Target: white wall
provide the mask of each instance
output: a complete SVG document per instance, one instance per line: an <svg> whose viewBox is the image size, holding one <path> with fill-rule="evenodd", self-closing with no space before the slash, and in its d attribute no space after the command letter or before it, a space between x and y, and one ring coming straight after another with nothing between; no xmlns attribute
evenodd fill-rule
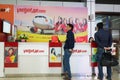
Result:
<svg viewBox="0 0 120 80"><path fill-rule="evenodd" d="M17 0L10 0L12 1L4 0L0 0L0 4L16 4Z"/></svg>
<svg viewBox="0 0 120 80"><path fill-rule="evenodd" d="M115 5L111 4L96 4L95 9L96 7L96 12L120 12L120 5L117 5L113 4Z"/></svg>
<svg viewBox="0 0 120 80"><path fill-rule="evenodd" d="M80 7L83 6L81 7L85 6L85 3L72 2L68 2L54 1L31 1L17 0L10 0L12 1L4 0L0 0L0 4L9 4L22 5L28 5L41 6L63 6L76 7Z"/></svg>
<svg viewBox="0 0 120 80"><path fill-rule="evenodd" d="M0 77L4 77L4 43L2 42L0 42Z"/></svg>
<svg viewBox="0 0 120 80"><path fill-rule="evenodd" d="M95 0L87 0L88 14L89 19L88 20L88 40L89 38L90 37L94 37L95 29Z"/></svg>

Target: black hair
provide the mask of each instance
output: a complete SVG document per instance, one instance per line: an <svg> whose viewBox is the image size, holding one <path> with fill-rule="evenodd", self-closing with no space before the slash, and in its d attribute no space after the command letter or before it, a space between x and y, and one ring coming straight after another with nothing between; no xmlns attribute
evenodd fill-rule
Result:
<svg viewBox="0 0 120 80"><path fill-rule="evenodd" d="M89 39L89 43L90 41L93 37L90 37Z"/></svg>
<svg viewBox="0 0 120 80"><path fill-rule="evenodd" d="M57 21L56 25L57 23L57 25L62 24L62 17L58 16L60 17L57 18L61 20L61 22Z"/></svg>
<svg viewBox="0 0 120 80"><path fill-rule="evenodd" d="M101 22L97 24L97 26L98 30L103 29L103 23Z"/></svg>
<svg viewBox="0 0 120 80"><path fill-rule="evenodd" d="M72 32L73 30L73 25L71 24L67 24L67 26L71 27Z"/></svg>
<svg viewBox="0 0 120 80"><path fill-rule="evenodd" d="M51 49L51 53L53 53L56 57L56 53L54 48ZM53 52L54 50L54 54Z"/></svg>
<svg viewBox="0 0 120 80"><path fill-rule="evenodd" d="M78 19L79 20L77 17L75 20L75 22L76 24Z"/></svg>
<svg viewBox="0 0 120 80"><path fill-rule="evenodd" d="M8 49L8 53L9 55L9 51L12 50L12 52L13 50L12 55L14 54L14 49L12 47Z"/></svg>
<svg viewBox="0 0 120 80"><path fill-rule="evenodd" d="M86 25L87 23L87 19L85 17L83 20L83 25ZM85 24L84 22L85 20Z"/></svg>
<svg viewBox="0 0 120 80"><path fill-rule="evenodd" d="M71 17L68 19L68 23L71 24L72 24L73 24L73 20L72 19L72 23L71 22L72 17Z"/></svg>

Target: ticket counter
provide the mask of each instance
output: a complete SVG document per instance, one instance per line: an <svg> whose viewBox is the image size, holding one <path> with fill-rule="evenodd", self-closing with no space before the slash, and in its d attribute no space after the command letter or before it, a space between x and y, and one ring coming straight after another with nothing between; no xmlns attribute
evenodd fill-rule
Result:
<svg viewBox="0 0 120 80"><path fill-rule="evenodd" d="M10 74L56 74L60 75L62 71L62 67L50 67L49 64L49 59L48 61L49 57L48 58L49 50L49 43L40 43L32 42L34 43L29 42L25 43L27 42L19 42L18 45L18 67L14 68L5 68L5 75ZM89 43L76 43L74 48L73 53L70 59L71 71L73 75L78 75L82 77L89 76L91 76L91 68L90 61L91 47ZM63 46L62 47L62 56L64 53ZM62 64L62 59L61 62ZM61 44L63 45L65 44Z"/></svg>

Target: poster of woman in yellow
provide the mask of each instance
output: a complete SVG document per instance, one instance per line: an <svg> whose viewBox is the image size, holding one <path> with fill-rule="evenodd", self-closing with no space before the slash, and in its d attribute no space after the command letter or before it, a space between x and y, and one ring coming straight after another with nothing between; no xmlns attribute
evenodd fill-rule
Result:
<svg viewBox="0 0 120 80"><path fill-rule="evenodd" d="M57 47L51 47L50 50L50 62L61 62L61 48Z"/></svg>
<svg viewBox="0 0 120 80"><path fill-rule="evenodd" d="M16 56L17 56L15 52L15 49L11 47L10 48L6 48L5 53L5 63L15 63L17 61Z"/></svg>
<svg viewBox="0 0 120 80"><path fill-rule="evenodd" d="M4 45L5 45L4 49L5 47L4 52L4 67L18 67L18 43L16 42L5 42Z"/></svg>

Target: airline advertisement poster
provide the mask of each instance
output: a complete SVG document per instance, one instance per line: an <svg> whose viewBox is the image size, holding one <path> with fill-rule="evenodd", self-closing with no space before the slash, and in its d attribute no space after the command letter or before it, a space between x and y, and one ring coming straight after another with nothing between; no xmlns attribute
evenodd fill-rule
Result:
<svg viewBox="0 0 120 80"><path fill-rule="evenodd" d="M60 41L64 42L66 38L65 35L66 37L67 32L66 27L68 23L73 24L74 28L73 31L75 35L75 40L78 42L87 42L88 32L87 14L87 8L83 7L75 7L77 8L69 7L61 7L39 6L25 6L15 5L15 18L14 23L18 30L17 31L17 38L20 39L23 37L20 37L24 35L27 40L27 42L47 42L52 39L51 38L52 35L56 35L58 36Z"/></svg>
<svg viewBox="0 0 120 80"><path fill-rule="evenodd" d="M5 42L5 46L4 57L5 55L4 62L4 67L18 67L18 43L16 42Z"/></svg>
<svg viewBox="0 0 120 80"><path fill-rule="evenodd" d="M92 42L91 45L91 65L92 67L96 67L97 66L97 62L96 58L97 54L97 44L94 42Z"/></svg>
<svg viewBox="0 0 120 80"><path fill-rule="evenodd" d="M14 5L2 4L0 4L0 19L3 19L11 23L12 25L14 22Z"/></svg>
<svg viewBox="0 0 120 80"><path fill-rule="evenodd" d="M49 61L48 59L49 63L49 67L61 67L62 65L62 43L59 42L59 43L50 42L49 45L49 56L48 57Z"/></svg>

